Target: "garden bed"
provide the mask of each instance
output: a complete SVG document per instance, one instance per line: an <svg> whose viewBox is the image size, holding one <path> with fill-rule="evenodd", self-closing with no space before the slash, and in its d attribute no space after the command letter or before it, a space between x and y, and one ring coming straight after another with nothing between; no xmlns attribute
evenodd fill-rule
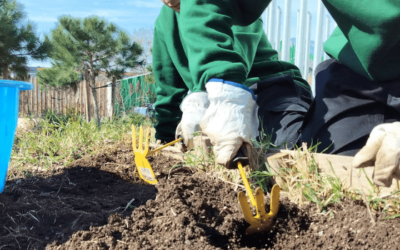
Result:
<svg viewBox="0 0 400 250"><path fill-rule="evenodd" d="M0 197L1 226L0 231L0 249L174 249L353 249L398 249L397 240L400 236L400 219L384 220L385 214L375 214L378 221L375 226L371 224L366 208L361 202L344 199L341 203L331 205L322 214L314 204L306 205L300 208L282 195L274 230L251 236L243 235L248 223L244 221L237 199L238 190L232 185L188 167L178 166L177 160L164 156L149 158L160 183L155 186L148 185L139 179L135 169L132 151L126 146L114 150L76 161L72 165L31 178L20 179L7 182L6 190ZM269 199L267 194L265 200L268 209Z"/></svg>

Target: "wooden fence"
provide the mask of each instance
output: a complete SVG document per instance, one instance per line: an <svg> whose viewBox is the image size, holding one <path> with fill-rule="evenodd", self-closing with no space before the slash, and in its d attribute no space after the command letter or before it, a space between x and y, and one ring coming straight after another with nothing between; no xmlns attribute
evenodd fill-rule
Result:
<svg viewBox="0 0 400 250"><path fill-rule="evenodd" d="M56 113L65 115L68 113L80 114L89 121L94 118L94 108L92 95L90 87L83 81L79 84L76 90L70 89L44 89L39 86L37 77L31 77L30 82L34 85L34 89L29 91L20 91L20 99L19 106L20 116L34 116L36 117L45 115L47 111L51 110ZM110 88L97 88L97 97L99 108L99 113L100 119L108 117L107 106L107 90ZM105 86L107 83L98 81L100 82L96 82L96 87Z"/></svg>

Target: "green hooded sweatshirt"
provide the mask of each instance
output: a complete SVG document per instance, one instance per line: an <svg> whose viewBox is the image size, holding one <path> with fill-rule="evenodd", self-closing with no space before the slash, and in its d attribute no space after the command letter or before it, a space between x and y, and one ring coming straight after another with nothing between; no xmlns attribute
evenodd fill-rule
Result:
<svg viewBox="0 0 400 250"><path fill-rule="evenodd" d="M324 45L324 51L357 73L371 80L378 81L386 81L395 79L400 77L400 0L323 0L326 7L338 25L331 36Z"/></svg>
<svg viewBox="0 0 400 250"><path fill-rule="evenodd" d="M174 138L175 129L181 118L180 104L188 92L205 91L205 84L212 78L218 78L249 86L266 78L285 74L289 74L299 83L309 88L308 84L302 77L297 67L291 63L278 60L277 52L270 45L263 29L263 21L258 17L248 26L233 25L233 21L227 21L227 16L218 13L218 8L210 3L207 8L198 0L182 1L180 14L164 5L155 25L153 48L153 69L156 82L157 101L155 105L156 117L158 121L156 125L156 138L167 141ZM214 1L218 4L224 1Z"/></svg>

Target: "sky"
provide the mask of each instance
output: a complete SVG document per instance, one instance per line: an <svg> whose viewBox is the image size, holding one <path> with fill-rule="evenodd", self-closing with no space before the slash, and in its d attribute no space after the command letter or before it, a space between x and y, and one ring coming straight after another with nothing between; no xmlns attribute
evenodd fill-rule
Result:
<svg viewBox="0 0 400 250"><path fill-rule="evenodd" d="M29 20L36 24L37 33L42 37L46 34L49 34L56 26L58 18L63 15L69 15L82 18L93 15L100 16L117 25L122 29L131 34L142 28L153 29L155 21L163 4L160 0L16 0L25 6L25 11ZM315 21L316 17L318 0L308 0L308 10L312 15L312 31L311 36L313 41L315 36ZM292 0L292 18L291 37L295 37L296 30L297 10L300 5L300 0ZM30 61L28 66L35 66L50 67L50 62L42 62ZM284 0L277 0L277 5L283 9ZM331 20L331 31L333 28L333 23Z"/></svg>

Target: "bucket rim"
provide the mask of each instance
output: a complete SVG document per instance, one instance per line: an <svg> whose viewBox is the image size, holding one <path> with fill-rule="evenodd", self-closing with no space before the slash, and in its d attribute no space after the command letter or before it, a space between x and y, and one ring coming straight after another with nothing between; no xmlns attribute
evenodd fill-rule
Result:
<svg viewBox="0 0 400 250"><path fill-rule="evenodd" d="M26 82L21 81L5 80L0 80L0 87L4 87L17 88L20 90L32 90L34 88L33 84Z"/></svg>

